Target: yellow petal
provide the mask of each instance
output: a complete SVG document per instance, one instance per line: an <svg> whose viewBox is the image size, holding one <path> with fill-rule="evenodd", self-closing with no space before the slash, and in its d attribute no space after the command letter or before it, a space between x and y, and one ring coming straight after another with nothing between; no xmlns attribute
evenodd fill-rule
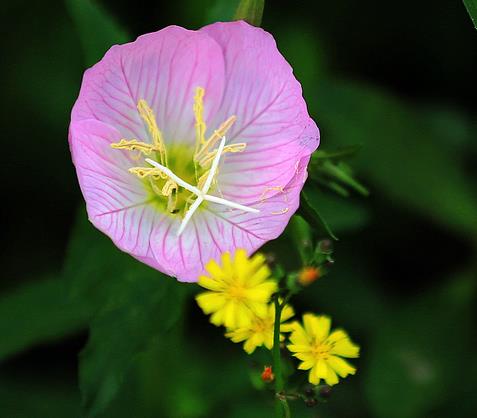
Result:
<svg viewBox="0 0 477 418"><path fill-rule="evenodd" d="M345 357L354 358L359 357L360 347L352 343L345 331L341 330L334 330L330 335L327 341L332 347L329 353Z"/></svg>
<svg viewBox="0 0 477 418"><path fill-rule="evenodd" d="M294 312L293 308L289 305L285 305L282 311L281 317L281 321L284 322L294 316Z"/></svg>
<svg viewBox="0 0 477 418"><path fill-rule="evenodd" d="M231 339L234 343L238 343L247 340L250 336L250 330L246 328L240 328L232 331L228 331L225 335L226 337Z"/></svg>
<svg viewBox="0 0 477 418"><path fill-rule="evenodd" d="M207 264L205 269L209 272L210 276L216 280L221 281L225 281L229 278L225 275L220 266L217 264L215 260L210 260Z"/></svg>
<svg viewBox="0 0 477 418"><path fill-rule="evenodd" d="M244 350L249 354L252 354L255 350L257 346L252 339L250 339L246 341L243 346Z"/></svg>
<svg viewBox="0 0 477 418"><path fill-rule="evenodd" d="M198 304L204 312L204 313L209 314L215 311L222 309L226 301L224 297L220 294L212 292L205 292L196 296L196 300Z"/></svg>
<svg viewBox="0 0 477 418"><path fill-rule="evenodd" d="M242 304L243 303L237 303L236 306L236 314L235 312L236 320L236 327L245 327L249 328L251 326L253 318L254 318L254 313L247 306Z"/></svg>
<svg viewBox="0 0 477 418"><path fill-rule="evenodd" d="M237 325L236 310L236 304L230 301L225 305L224 310L224 325L228 328L236 328L238 324Z"/></svg>
<svg viewBox="0 0 477 418"><path fill-rule="evenodd" d="M264 264L266 260L264 255L260 253L256 253L249 261L249 267L248 265L249 270L249 274L252 275Z"/></svg>
<svg viewBox="0 0 477 418"><path fill-rule="evenodd" d="M286 324L281 324L280 328L280 332L284 333L288 333L293 331L295 328L295 324L291 323L284 323Z"/></svg>
<svg viewBox="0 0 477 418"><path fill-rule="evenodd" d="M249 301L248 306L249 310L252 314L257 316L260 318L267 318L268 306L266 303L262 302Z"/></svg>
<svg viewBox="0 0 477 418"><path fill-rule="evenodd" d="M328 373L326 379L325 377L325 382L330 386L332 386L338 383L339 381L338 377L334 370L330 367L328 367Z"/></svg>
<svg viewBox="0 0 477 418"><path fill-rule="evenodd" d="M310 361L312 360L316 362L316 359L314 355L310 352L298 352L292 355L302 361Z"/></svg>
<svg viewBox="0 0 477 418"><path fill-rule="evenodd" d="M223 284L214 279L211 278L206 276L200 276L198 282L198 284L202 287L203 287L212 291L219 291L223 290Z"/></svg>
<svg viewBox="0 0 477 418"><path fill-rule="evenodd" d="M289 344L287 347L289 351L294 352L301 353L299 352L306 353L311 352L311 347L308 345L302 345Z"/></svg>
<svg viewBox="0 0 477 418"><path fill-rule="evenodd" d="M248 267L248 259L246 251L243 249L238 249L235 253L233 264L235 273L239 283L244 284L248 277L247 271Z"/></svg>
<svg viewBox="0 0 477 418"><path fill-rule="evenodd" d="M271 274L271 272L268 266L266 265L262 265L259 269L250 275L247 279L247 284L250 286L255 286L265 281L270 278Z"/></svg>
<svg viewBox="0 0 477 418"><path fill-rule="evenodd" d="M310 343L310 339L309 337L301 325L297 323L294 323L295 325L292 333L290 337L290 341L294 344L301 345L309 345Z"/></svg>
<svg viewBox="0 0 477 418"><path fill-rule="evenodd" d="M345 377L350 374L355 374L356 370L356 369L347 362L344 360L336 356L330 356L327 360L328 365L341 377Z"/></svg>
<svg viewBox="0 0 477 418"><path fill-rule="evenodd" d="M223 253L221 258L222 262L222 266L224 274L226 277L231 278L233 277L233 267L231 257L229 252L228 251L224 253Z"/></svg>
<svg viewBox="0 0 477 418"><path fill-rule="evenodd" d="M323 341L328 337L330 330L331 325L331 321L330 317L322 315L316 318L316 323L314 324L315 328L314 329L315 335L318 341Z"/></svg>
<svg viewBox="0 0 477 418"><path fill-rule="evenodd" d="M317 362L313 359L308 359L310 360L303 361L298 367L299 370L308 370L312 368L316 363Z"/></svg>
<svg viewBox="0 0 477 418"><path fill-rule="evenodd" d="M272 294L276 291L278 287L276 281L267 281L248 289L245 293L247 298L252 301L259 302L268 303Z"/></svg>

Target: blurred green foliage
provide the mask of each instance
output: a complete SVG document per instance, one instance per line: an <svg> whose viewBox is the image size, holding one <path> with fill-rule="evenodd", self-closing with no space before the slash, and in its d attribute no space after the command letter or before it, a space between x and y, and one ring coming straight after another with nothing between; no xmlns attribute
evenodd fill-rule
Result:
<svg viewBox="0 0 477 418"><path fill-rule="evenodd" d="M471 18L475 28L477 29L477 1L475 0L463 0L464 3L466 7Z"/></svg>
<svg viewBox="0 0 477 418"><path fill-rule="evenodd" d="M5 144L24 159L6 163L7 174L14 166L21 175L4 185L15 198L14 219L18 221L5 254L5 271L21 284L4 283L0 300L0 416L19 418L80 416L99 417L231 418L272 416L272 394L265 388L255 389L263 365L271 361L266 350L249 357L211 325L190 298L197 288L176 283L117 250L111 242L88 223L75 182L66 144L67 116L78 90L83 69L97 61L111 45L132 40L138 29L126 25L128 15L144 8L143 16L157 16L152 28L131 18L143 31L174 23L195 27L218 20L229 20L239 6L239 1L186 0L169 5L169 14L156 11L154 2L125 3L121 19L121 4L85 0L68 0L51 8L11 6L5 12L23 17L17 30L30 35L31 43L19 39L4 48L14 64L5 67L5 96L14 110L6 127ZM475 110L430 100L431 104L394 94L374 83L356 80L344 71L336 71L336 55L328 42L326 30L317 30L311 9L291 10L288 3L267 2L263 26L272 32L303 86L309 109L320 127L323 143L311 162L300 215L294 217L284 235L263 249L289 268L300 266L318 240L337 234L334 252L336 262L328 274L296 298L298 314L308 310L327 313L362 346L363 356L358 361L358 374L338 384L330 401L311 410L300 403L292 404L294 417L374 417L379 418L474 417L477 404L471 390L477 383L475 361L475 324L477 225ZM352 29L333 21L333 12L343 19L354 12L350 4L318 9L331 24L352 36ZM68 360L55 359L55 345L79 335L79 347L66 345ZM76 377L76 356L81 346L78 373ZM469 23L462 7L462 25ZM332 48L345 48L339 41ZM465 1L470 13L473 3Z"/></svg>

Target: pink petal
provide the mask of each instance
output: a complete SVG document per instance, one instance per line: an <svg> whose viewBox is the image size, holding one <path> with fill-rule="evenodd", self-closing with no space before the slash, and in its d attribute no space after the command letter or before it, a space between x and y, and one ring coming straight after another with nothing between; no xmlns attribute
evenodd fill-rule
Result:
<svg viewBox="0 0 477 418"><path fill-rule="evenodd" d="M170 274L182 281L197 281L199 275L203 274L205 264L212 259L219 260L222 253L226 251L234 252L238 248L244 248L250 255L266 242L279 236L283 231L292 215L298 209L300 192L306 177L306 169L310 156L305 156L300 162L290 183L280 192L262 202L258 202L253 206L261 209L259 214L246 213L238 210L227 209L220 205L210 204L207 209L198 211L191 220L192 225L188 226L180 238L176 236L178 226L173 224L161 224L155 231L151 239L153 252L157 260L166 261L163 264Z"/></svg>
<svg viewBox="0 0 477 418"><path fill-rule="evenodd" d="M141 36L133 43L112 47L101 61L85 72L79 97L72 111L72 121L95 119L113 126L121 132L123 138L148 141L148 133L136 107L139 100L144 99L155 112L157 123L164 135L165 141L194 141L193 99L196 87L200 86L206 89L204 118L209 118L216 112L222 98L224 82L224 66L222 53L218 44L207 35L175 26L170 26L162 30Z"/></svg>
<svg viewBox="0 0 477 418"><path fill-rule="evenodd" d="M292 73L292 69L280 53L272 36L263 30L242 22L232 23L216 23L199 30L214 38L222 46L224 55L226 84L222 103L219 111L209 126L217 126L231 115L237 115L237 121L227 135L227 143L246 142L247 146L244 152L235 154L228 154L220 171L219 180L221 190L226 198L234 199L245 204L258 200L268 186L286 186L294 176L295 168L302 156L311 154L317 147L319 142L319 130L309 116L302 95L301 86Z"/></svg>
<svg viewBox="0 0 477 418"><path fill-rule="evenodd" d="M142 182L138 178L127 171L132 165L127 153L112 149L110 144L119 140L120 134L117 130L101 122L93 120L80 121L70 125L70 144L74 163L77 170L80 186L87 204L87 209L90 221L99 229L108 235L120 249L131 253L137 257L146 257L151 255L149 237L154 226L162 222L163 215L151 203L151 198L147 193ZM156 267L160 264L155 262Z"/></svg>

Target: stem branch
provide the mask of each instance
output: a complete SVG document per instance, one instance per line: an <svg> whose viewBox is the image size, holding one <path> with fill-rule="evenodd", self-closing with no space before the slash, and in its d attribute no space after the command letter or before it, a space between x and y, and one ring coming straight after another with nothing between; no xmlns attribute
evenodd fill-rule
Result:
<svg viewBox="0 0 477 418"><path fill-rule="evenodd" d="M274 331L273 358L273 370L275 377L275 387L276 397L275 414L276 418L290 418L290 409L286 397L282 393L285 386L281 368L280 347L280 334L281 314L284 304L280 302L277 294L274 299L275 310Z"/></svg>

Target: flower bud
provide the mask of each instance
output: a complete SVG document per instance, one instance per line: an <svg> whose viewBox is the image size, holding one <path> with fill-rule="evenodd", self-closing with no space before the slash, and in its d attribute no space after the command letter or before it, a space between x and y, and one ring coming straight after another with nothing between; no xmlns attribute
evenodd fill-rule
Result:
<svg viewBox="0 0 477 418"><path fill-rule="evenodd" d="M318 402L316 398L308 398L304 400L306 407L312 407L316 406Z"/></svg>
<svg viewBox="0 0 477 418"><path fill-rule="evenodd" d="M299 273L298 278L298 282L303 286L307 286L309 285L321 277L322 273L319 267L304 267Z"/></svg>
<svg viewBox="0 0 477 418"><path fill-rule="evenodd" d="M266 383L269 383L273 381L275 377L272 371L272 367L270 366L266 366L265 365L264 370L261 375L261 379Z"/></svg>

